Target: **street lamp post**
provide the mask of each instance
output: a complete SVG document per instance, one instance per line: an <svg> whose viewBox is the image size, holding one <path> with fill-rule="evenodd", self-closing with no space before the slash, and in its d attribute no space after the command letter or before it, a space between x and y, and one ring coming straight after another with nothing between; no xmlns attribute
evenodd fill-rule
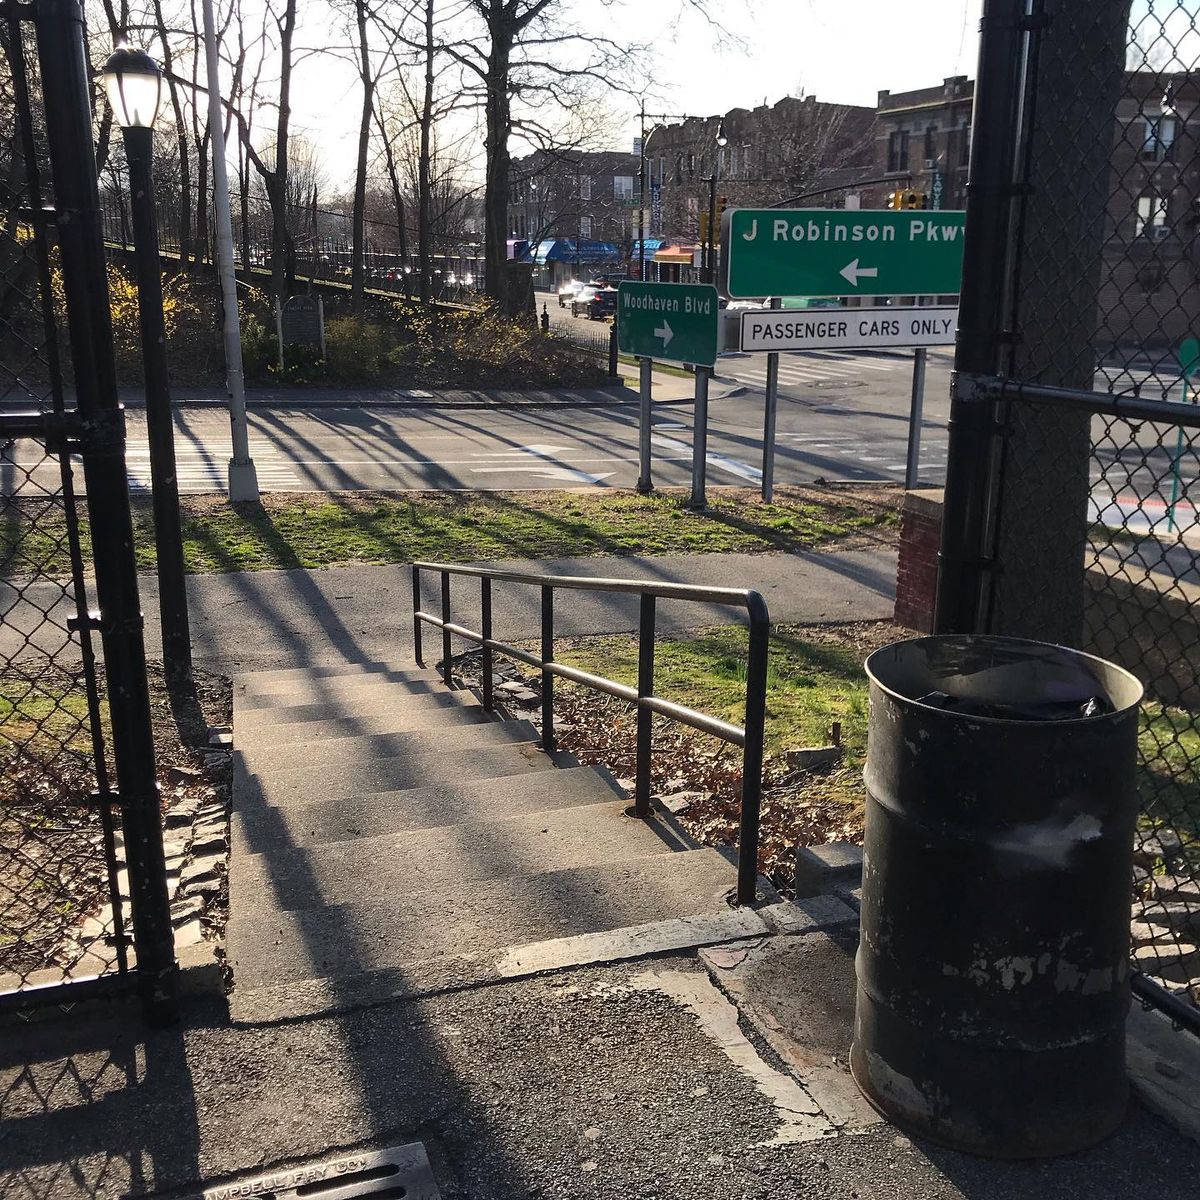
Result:
<svg viewBox="0 0 1200 1200"><path fill-rule="evenodd" d="M190 678L192 662L174 442L173 415L169 390L160 259L152 174L153 128L162 97L162 72L146 52L122 45L109 57L102 71L104 87L115 118L122 131L128 169L151 472L163 660L168 680L177 683Z"/></svg>
<svg viewBox="0 0 1200 1200"><path fill-rule="evenodd" d="M714 228L716 217L716 187L720 173L720 152L728 143L723 118L718 125L715 142L717 148L714 154L713 172L709 179L708 218L708 243L705 258L704 282L711 284L715 282L716 273L715 266L715 232Z"/></svg>

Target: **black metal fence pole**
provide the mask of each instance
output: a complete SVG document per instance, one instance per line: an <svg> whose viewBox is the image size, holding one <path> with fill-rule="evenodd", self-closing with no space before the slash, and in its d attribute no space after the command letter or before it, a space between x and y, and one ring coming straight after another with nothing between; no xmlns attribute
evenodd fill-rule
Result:
<svg viewBox="0 0 1200 1200"><path fill-rule="evenodd" d="M117 397L115 364L91 122L90 87L85 57L83 15L77 0L38 0L36 27L55 199L57 228L77 400L86 431L81 449L91 523L93 554L115 765L121 806L140 991L147 1020L161 1024L175 1019L177 974L164 859L161 815L125 459L124 421Z"/></svg>
<svg viewBox="0 0 1200 1200"><path fill-rule="evenodd" d="M150 458L163 660L168 679L175 683L190 678L192 661L172 412L166 354L166 337L156 211L152 175L153 129L136 127L122 130L128 164L138 289L139 320L145 381L146 416Z"/></svg>
<svg viewBox="0 0 1200 1200"><path fill-rule="evenodd" d="M542 585L541 590L541 656L543 667L541 675L542 737L542 749L548 754L554 754L556 749L553 703L554 677L548 667L554 660L554 595L552 586Z"/></svg>
<svg viewBox="0 0 1200 1200"><path fill-rule="evenodd" d="M982 18L977 81L975 87L970 164L968 177L963 272L949 427L949 443L935 620L937 633L974 633L981 619L986 581L984 550L992 489L994 405L974 392L964 375L998 373L1003 345L1010 254L1015 157L1023 77L1025 0L986 0Z"/></svg>
<svg viewBox="0 0 1200 1200"><path fill-rule="evenodd" d="M653 714L650 709L639 706L637 714L635 795L635 810L637 817L648 818L651 814L651 777ZM643 594L640 599L638 692L639 698L650 698L653 694L654 686L656 599L653 594Z"/></svg>

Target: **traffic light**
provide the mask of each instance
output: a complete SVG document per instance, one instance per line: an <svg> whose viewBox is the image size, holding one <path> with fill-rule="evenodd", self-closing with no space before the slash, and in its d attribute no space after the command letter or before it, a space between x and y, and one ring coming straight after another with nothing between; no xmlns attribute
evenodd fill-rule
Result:
<svg viewBox="0 0 1200 1200"><path fill-rule="evenodd" d="M701 243L707 243L709 239L709 213L707 209L700 211L699 230L699 238Z"/></svg>
<svg viewBox="0 0 1200 1200"><path fill-rule="evenodd" d="M723 218L723 214L727 204L727 196L720 196L717 198L715 214L716 227L714 231L714 236L719 236Z"/></svg>
<svg viewBox="0 0 1200 1200"><path fill-rule="evenodd" d="M888 209L923 209L927 207L927 194L909 189L890 192L886 203Z"/></svg>

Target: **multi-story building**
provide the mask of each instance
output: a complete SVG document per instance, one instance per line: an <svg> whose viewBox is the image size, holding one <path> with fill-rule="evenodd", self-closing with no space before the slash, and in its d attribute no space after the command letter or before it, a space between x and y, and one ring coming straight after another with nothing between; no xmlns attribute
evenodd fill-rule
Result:
<svg viewBox="0 0 1200 1200"><path fill-rule="evenodd" d="M973 102L973 82L961 75L945 78L939 86L892 94L889 90L879 91L875 128L874 174L889 181L872 187L863 198L863 207L885 207L888 191L910 189L925 194L929 207L956 209L964 207Z"/></svg>
<svg viewBox="0 0 1200 1200"><path fill-rule="evenodd" d="M805 204L842 206L848 194L840 188L870 173L872 164L874 109L827 103L810 97L785 97L774 105L732 109L725 114L703 118L690 117L676 123L656 126L646 136L648 202L644 208L648 255L653 245L657 278L688 278L700 243L712 194L719 194L730 207L767 205L806 194Z"/></svg>
<svg viewBox="0 0 1200 1200"><path fill-rule="evenodd" d="M540 151L513 161L510 178L509 227L513 256L531 258L535 265L535 285L553 288L569 278L587 278L629 260L636 232L639 159L631 153L612 151L573 151Z"/></svg>
<svg viewBox="0 0 1200 1200"><path fill-rule="evenodd" d="M1098 321L1101 353L1120 352L1122 347L1167 352L1200 326L1200 211L1200 73L1166 75L1152 71L1127 71L1114 125ZM930 207L965 208L974 83L962 76L945 78L940 86L901 93L880 92L876 129L876 173L888 181L871 189L863 206L884 207L889 191L910 189L922 194Z"/></svg>

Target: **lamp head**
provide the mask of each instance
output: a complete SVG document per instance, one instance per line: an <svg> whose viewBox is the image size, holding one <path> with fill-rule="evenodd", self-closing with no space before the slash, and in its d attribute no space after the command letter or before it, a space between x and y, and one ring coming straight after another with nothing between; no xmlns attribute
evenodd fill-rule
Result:
<svg viewBox="0 0 1200 1200"><path fill-rule="evenodd" d="M117 123L123 128L153 128L161 104L163 78L161 68L146 52L123 44L118 46L103 66L101 76L107 97Z"/></svg>
<svg viewBox="0 0 1200 1200"><path fill-rule="evenodd" d="M728 139L725 133L724 122L722 118L719 122L715 140L718 147L724 148L728 143Z"/></svg>

